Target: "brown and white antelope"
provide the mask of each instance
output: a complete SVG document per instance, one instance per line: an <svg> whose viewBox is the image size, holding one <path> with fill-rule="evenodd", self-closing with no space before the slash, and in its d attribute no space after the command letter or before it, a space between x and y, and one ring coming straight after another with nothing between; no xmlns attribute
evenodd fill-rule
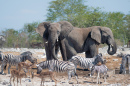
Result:
<svg viewBox="0 0 130 86"><path fill-rule="evenodd" d="M20 85L21 83L21 78L25 77L26 78L27 77L26 73L21 73L17 70L15 69L11 71L10 84L11 86L11 80L13 77L13 81L14 85L15 86L14 80L15 80L16 77L17 79L17 86L18 86L18 79L20 79Z"/></svg>
<svg viewBox="0 0 130 86"><path fill-rule="evenodd" d="M48 71L46 72L41 72L40 74L36 75L37 77L41 78L41 86L42 86L42 82L43 84L43 86L44 86L45 78L47 76L49 76L51 80L55 81L55 85L57 85L57 80L55 79L56 73L52 71ZM34 72L32 75L32 78L34 78Z"/></svg>
<svg viewBox="0 0 130 86"><path fill-rule="evenodd" d="M22 68L23 69L25 73L29 72L29 77L30 75L30 71L32 75L33 70L32 67L33 69L34 65L36 62L31 64L24 62L20 62L18 65L18 69L20 72Z"/></svg>

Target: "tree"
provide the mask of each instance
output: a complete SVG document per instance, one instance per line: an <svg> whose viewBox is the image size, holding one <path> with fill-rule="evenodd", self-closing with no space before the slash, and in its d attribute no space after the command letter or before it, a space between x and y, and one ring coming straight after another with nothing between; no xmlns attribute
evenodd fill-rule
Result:
<svg viewBox="0 0 130 86"><path fill-rule="evenodd" d="M6 39L6 47L10 47L14 46L17 41L16 42L18 35L18 31L16 31L13 29L8 29L2 32L4 35Z"/></svg>
<svg viewBox="0 0 130 86"><path fill-rule="evenodd" d="M98 8L89 7L86 5L84 5L85 0L58 0L50 2L50 5L48 9L47 18L46 20L49 21L53 22L64 21L68 21L73 24L72 25L77 27L84 28L92 26L102 26L109 27L112 31L114 35L115 39L120 39L120 41L124 42L125 45L126 41L127 40L128 40L130 36L129 37L130 31L129 32L130 28L130 15L126 15L120 12L103 12L102 13L101 8L97 7Z"/></svg>
<svg viewBox="0 0 130 86"><path fill-rule="evenodd" d="M24 30L23 31L27 34L28 38L28 43L30 44L34 42L42 42L41 37L39 34L37 34L35 30L39 23L37 22L32 22L34 23L25 24L24 26Z"/></svg>
<svg viewBox="0 0 130 86"><path fill-rule="evenodd" d="M85 2L82 0L58 0L50 2L50 4L47 15L47 21L52 21L52 22L56 21L65 20L69 20L70 21L74 19L72 18L76 18L74 17L78 15L84 14L85 11L89 9L86 8L88 7L83 4Z"/></svg>

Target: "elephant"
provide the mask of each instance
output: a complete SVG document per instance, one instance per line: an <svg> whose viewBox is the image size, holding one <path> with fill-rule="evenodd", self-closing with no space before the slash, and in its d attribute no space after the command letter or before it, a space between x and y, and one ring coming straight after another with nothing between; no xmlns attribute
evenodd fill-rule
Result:
<svg viewBox="0 0 130 86"><path fill-rule="evenodd" d="M54 44L52 49L52 46L49 45L51 45L53 41L52 40L54 39L49 38L52 36L54 35L52 35L50 36L51 32L49 29L49 28L52 23L50 22L43 22L41 23L40 23L36 29L36 32L40 34L40 35L43 39L43 41L45 48L47 59L48 60L54 59L57 60L57 55L61 45L60 41L56 41L55 44L53 43ZM60 36L59 37L61 40L65 38L67 35L68 33L69 35L69 31L70 33L73 28L73 25L70 23L66 21L62 21L57 23L59 23L59 25L62 25L59 32L55 32L58 34L60 31ZM63 50L62 47L61 49ZM53 53L51 52L54 51ZM61 52L63 52L62 50Z"/></svg>
<svg viewBox="0 0 130 86"><path fill-rule="evenodd" d="M106 43L108 46L108 51L107 49L108 54L112 55L116 53L117 49L117 46L115 41L114 40L113 34L110 28L106 27L98 26L94 26L86 28L82 28L72 27L73 26L68 22L61 22L63 21L55 23L50 23L48 30L49 35L48 39L49 38L48 42L50 42L49 46L50 46L52 50L51 49L52 57L55 58L56 58L55 52L55 48L54 44L55 45L58 39L59 43L59 44L63 60L67 60L72 59L70 58L78 53L86 52L85 53L86 58L91 58L97 55L98 53L98 47L101 43L102 44ZM62 28L66 28L71 31L67 32L64 30L62 30ZM71 26L69 26L70 24Z"/></svg>

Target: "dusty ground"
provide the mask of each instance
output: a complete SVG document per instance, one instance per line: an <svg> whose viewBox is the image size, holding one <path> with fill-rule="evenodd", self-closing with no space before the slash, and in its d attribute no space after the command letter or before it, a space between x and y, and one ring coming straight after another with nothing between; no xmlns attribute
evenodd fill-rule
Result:
<svg viewBox="0 0 130 86"><path fill-rule="evenodd" d="M130 74L122 75L124 74L118 74L119 71L118 72L121 62L121 58L116 56L111 56L107 55L102 57L106 58L106 64L110 71L109 70L109 75L110 75L107 79L107 84L106 82L105 84L103 79L101 79L101 83L100 85L121 86L125 86L130 85ZM67 79L68 79L67 73L56 73L56 79L58 80L58 84L56 85L61 86L79 86L98 85L97 83L96 85L96 80L95 78L93 83L92 80L89 76L88 77L89 71L86 71L81 68L78 68L77 72L78 76L79 84L76 83L75 77L72 78L70 84L67 83ZM30 81L32 82L29 82L29 78L23 78L22 81L22 86L40 86L40 78L36 77L33 77L35 78ZM0 86L11 86L10 83L10 75L8 74L6 75L0 75ZM46 77L45 84L47 86L51 86L55 84L55 83L50 80L49 77ZM21 53L17 52L13 52L9 51L10 52L4 52L5 54L10 53L15 54L13 55L18 55ZM34 54L34 57L37 57L37 55L43 55L43 53L39 52L38 52ZM47 59L42 58L38 58L38 62L40 62L45 60ZM36 73L36 69L34 69L35 75L37 75ZM16 67L11 67L11 70L15 68ZM80 54L78 55L84 56L84 54ZM3 72L7 73L7 68L6 71ZM114 72L118 73L116 74L114 74ZM48 70L44 70L42 71L46 71ZM16 82L15 80L15 84L16 86ZM13 82L12 85L13 86L14 86ZM116 71L114 71L115 69Z"/></svg>

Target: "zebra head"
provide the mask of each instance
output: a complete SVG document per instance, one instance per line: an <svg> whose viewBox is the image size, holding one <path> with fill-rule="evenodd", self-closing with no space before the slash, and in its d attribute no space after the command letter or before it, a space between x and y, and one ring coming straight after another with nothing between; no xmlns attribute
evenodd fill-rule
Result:
<svg viewBox="0 0 130 86"><path fill-rule="evenodd" d="M29 60L31 63L35 63L36 61L36 57L35 59L30 51L26 51L28 52L24 52L20 55L23 55L25 59L25 60Z"/></svg>
<svg viewBox="0 0 130 86"><path fill-rule="evenodd" d="M99 54L95 56L95 60L94 63L95 65L99 63L100 61L103 65L105 61L104 60L101 53L99 53Z"/></svg>
<svg viewBox="0 0 130 86"><path fill-rule="evenodd" d="M42 70L42 67L41 69L40 63L38 64L36 64L37 70L37 74L40 74Z"/></svg>

